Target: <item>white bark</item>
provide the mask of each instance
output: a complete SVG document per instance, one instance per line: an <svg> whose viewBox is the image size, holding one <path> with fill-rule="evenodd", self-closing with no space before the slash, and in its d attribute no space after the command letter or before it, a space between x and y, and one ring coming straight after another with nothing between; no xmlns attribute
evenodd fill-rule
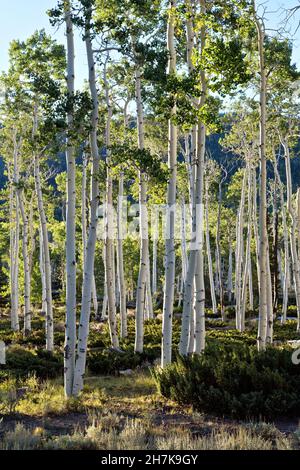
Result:
<svg viewBox="0 0 300 470"><path fill-rule="evenodd" d="M204 339L205 331L200 328L204 313L204 303L205 305L204 290L202 285L203 269L203 206L203 187L204 159L206 135L205 125L201 122L197 127L197 143L195 163L195 188L193 194L192 232L191 247L188 265L187 277L184 296L182 320L179 348L179 353L185 356L188 352L188 345L193 299L193 294L192 290L196 271L197 268L196 297L196 310L195 314L196 318L195 325L195 351L199 352L204 344ZM207 87L205 73L202 69L201 74L201 80L202 92L199 104L200 109L205 104ZM201 55L205 46L206 30L205 26L202 26L200 34ZM201 13L206 13L205 0L200 0ZM193 135L192 137L192 148L193 146Z"/></svg>
<svg viewBox="0 0 300 470"><path fill-rule="evenodd" d="M181 262L182 270L181 268L180 288L179 295L178 306L181 306L182 299L183 297L184 287L186 280L188 261L187 253L186 236L186 219L185 200L183 196L181 199Z"/></svg>
<svg viewBox="0 0 300 470"><path fill-rule="evenodd" d="M216 262L218 281L219 291L219 295L221 311L222 320L225 321L224 294L223 283L222 268L221 255L220 236L221 218L222 196L222 180L219 184L218 203L217 227L216 234Z"/></svg>
<svg viewBox="0 0 300 470"><path fill-rule="evenodd" d="M211 297L213 314L217 315L217 305L215 289L212 260L210 241L209 221L209 217L208 194L208 187L206 187L205 209L206 219L206 247L207 255L208 267L210 286Z"/></svg>
<svg viewBox="0 0 300 470"><path fill-rule="evenodd" d="M143 353L144 331L144 321L145 299L147 272L147 259L149 255L148 224L147 199L147 190L146 175L141 169L139 172L139 213L140 241L140 262L138 280L137 286L136 303L135 342L135 352L139 353ZM143 150L145 146L144 141L144 116L141 92L141 73L138 62L136 62L135 79L136 105L137 109L138 146L140 150Z"/></svg>
<svg viewBox="0 0 300 470"><path fill-rule="evenodd" d="M248 186L248 212L247 217L248 221L247 228L247 233L246 250L244 268L242 289L241 292L241 319L240 321L241 331L244 331L245 327L245 319L247 299L247 287L250 291L250 285L249 266L251 266L251 251L250 251L252 232L252 192L251 188L252 184L251 172L250 168L247 168ZM249 294L249 301L250 299L250 292Z"/></svg>
<svg viewBox="0 0 300 470"><path fill-rule="evenodd" d="M89 325L91 305L92 284L94 271L94 261L97 232L99 193L98 181L99 163L99 154L97 138L97 131L99 114L98 91L97 93L95 66L91 36L91 30L90 19L91 11L88 10L86 21L85 38L89 72L89 83L93 106L91 121L90 141L92 160L92 192L91 190L92 197L90 207L90 222L89 226L84 274L80 321L78 333L78 342L73 389L73 393L76 397L83 388L83 380L85 371Z"/></svg>
<svg viewBox="0 0 300 470"><path fill-rule="evenodd" d="M105 259L106 277L107 289L108 311L108 318L112 348L119 348L119 341L117 331L116 302L116 288L115 271L114 252L113 227L114 223L113 214L113 181L111 171L110 147L111 143L111 130L112 108L110 100L109 88L105 63L104 72L105 93L107 110L108 115L107 118L105 138L107 170L106 185L106 219L105 242Z"/></svg>
<svg viewBox="0 0 300 470"><path fill-rule="evenodd" d="M24 275L24 332L25 336L30 333L31 329L31 306L30 297L31 289L30 268L29 264L28 241L28 218L25 210L23 197L23 193L22 189L17 189L18 199L19 205L22 221L23 226L22 237L22 251L23 255Z"/></svg>
<svg viewBox="0 0 300 470"><path fill-rule="evenodd" d="M229 238L229 245L228 264L227 284L228 301L230 305L232 300L233 282L233 271L232 252L232 245L231 238Z"/></svg>
<svg viewBox="0 0 300 470"><path fill-rule="evenodd" d="M244 228L244 216L245 194L247 178L247 172L248 171L244 170L240 203L238 214L237 227L236 252L236 259L235 282L235 288L236 310L236 328L242 332L242 270L244 254L244 242L243 238Z"/></svg>
<svg viewBox="0 0 300 470"><path fill-rule="evenodd" d="M47 312L46 291L45 270L44 247L43 249L43 235L41 225L40 223L39 234L39 264L41 277L42 291L42 312L45 316L46 318Z"/></svg>
<svg viewBox="0 0 300 470"><path fill-rule="evenodd" d="M283 292L282 311L281 322L284 324L287 318L288 294L289 282L289 267L290 263L289 254L289 241L287 225L287 220L286 207L284 198L284 194L282 182L279 174L276 161L274 167L275 174L278 182L282 217L283 238L284 244L284 270L283 277L282 282L283 280L282 286ZM280 261L280 268L281 266L281 259Z"/></svg>
<svg viewBox="0 0 300 470"><path fill-rule="evenodd" d="M291 219L290 235L292 262L293 273L294 279L294 284L296 297L297 313L297 329L299 332L300 326L300 263L298 254L297 249L297 238L298 218L298 214L296 209L294 209L292 199L292 179L290 161L290 156L288 144L286 140L282 139L282 144L284 148L285 158L286 171L287 191L287 209Z"/></svg>
<svg viewBox="0 0 300 470"><path fill-rule="evenodd" d="M31 329L31 290L30 267L30 262L28 250L28 236L29 228L28 219L25 207L23 190L20 186L19 173L19 161L18 163L19 146L20 146L16 139L16 134L14 134L13 139L13 146L14 144L13 153L14 179L14 183L16 188L16 193L18 205L20 212L23 226L22 231L22 252L23 256L24 278L24 332L25 336L30 333Z"/></svg>
<svg viewBox="0 0 300 470"><path fill-rule="evenodd" d="M123 247L123 207L124 185L124 176L121 172L119 179L119 187L118 210L118 220L117 224L118 230L117 253L118 272L118 276L120 299L120 307L121 329L121 338L127 337L127 319L126 296L126 290L124 272Z"/></svg>
<svg viewBox="0 0 300 470"><path fill-rule="evenodd" d="M75 228L76 202L75 180L76 174L75 150L72 141L73 121L74 119L72 101L74 97L75 85L75 67L74 63L75 57L73 26L71 12L72 0L65 0L65 16L67 43L67 82L68 96L71 105L70 110L67 116L68 129L69 135L67 139L66 159L67 167L67 194L66 217L66 318L65 335L64 358L64 381L65 395L68 397L72 395L73 389L75 366L76 330L76 251Z"/></svg>
<svg viewBox="0 0 300 470"><path fill-rule="evenodd" d="M52 283L51 268L49 244L48 235L46 214L45 213L44 206L41 183L40 179L39 156L35 154L34 161L34 168L35 186L37 197L40 222L42 234L44 267L45 285L46 303L47 307L46 312L46 348L48 351L52 351L54 347L54 333L53 316L52 293Z"/></svg>
<svg viewBox="0 0 300 470"><path fill-rule="evenodd" d="M266 158L266 93L267 79L265 65L264 39L265 39L264 27L256 12L254 18L257 30L258 38L259 65L260 73L260 140L259 144L260 172L260 185L259 224L259 270L260 274L259 299L259 315L258 336L257 340L258 346L258 350L264 350L266 346L267 323L268 309L268 279L267 252L268 248L267 229L267 196L266 191L267 181Z"/></svg>
<svg viewBox="0 0 300 470"><path fill-rule="evenodd" d="M153 319L154 317L153 308L153 304L151 288L151 280L150 263L150 259L148 254L147 261L147 271L146 290L146 296L147 308L146 310L148 319Z"/></svg>
<svg viewBox="0 0 300 470"><path fill-rule="evenodd" d="M13 182L10 177L10 245L10 288L11 310L11 327L13 331L19 331L20 327L19 322L19 290L18 286L19 256L19 209L18 200L15 196L15 192L13 188Z"/></svg>
<svg viewBox="0 0 300 470"><path fill-rule="evenodd" d="M154 226L153 231L154 229L153 238L153 252L152 273L152 290L154 297L154 299L156 299L157 291L157 262L158 242L158 231L159 221L158 217L159 216L155 217Z"/></svg>
<svg viewBox="0 0 300 470"><path fill-rule="evenodd" d="M176 103L171 110L171 116L169 120L169 129L168 138L169 142L168 155L168 166L169 174L167 194L167 208L166 231L165 256L165 274L162 333L162 349L161 366L163 367L170 363L172 359L172 325L174 300L175 282L175 246L174 242L175 232L175 215L176 193L177 163L177 126L173 123L173 118L176 114ZM176 72L175 26L175 18L174 11L176 8L176 0L170 0L169 5L170 12L169 13L167 33L167 49L169 54L169 58L167 74L172 77Z"/></svg>

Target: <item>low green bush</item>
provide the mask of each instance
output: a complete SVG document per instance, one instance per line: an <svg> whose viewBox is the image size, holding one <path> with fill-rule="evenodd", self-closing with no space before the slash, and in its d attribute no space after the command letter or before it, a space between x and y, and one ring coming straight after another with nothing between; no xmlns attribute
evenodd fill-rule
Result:
<svg viewBox="0 0 300 470"><path fill-rule="evenodd" d="M6 364L1 367L3 372L9 371L10 375L17 377L26 377L34 373L38 377L43 379L48 378L53 378L63 373L63 358L61 354L54 352L52 353L42 349L33 349L29 350L23 347L15 345L8 348L6 356Z"/></svg>
<svg viewBox="0 0 300 470"><path fill-rule="evenodd" d="M237 343L233 344L208 342L207 348L201 356L187 357L178 357L176 361L163 369L157 368L152 371L160 393L164 396L180 403L192 405L197 410L214 413L221 416L226 415L234 417L243 418L286 416L292 415L300 416L300 380L299 367L291 362L291 349L278 349L271 347L264 352L258 353L256 347Z"/></svg>

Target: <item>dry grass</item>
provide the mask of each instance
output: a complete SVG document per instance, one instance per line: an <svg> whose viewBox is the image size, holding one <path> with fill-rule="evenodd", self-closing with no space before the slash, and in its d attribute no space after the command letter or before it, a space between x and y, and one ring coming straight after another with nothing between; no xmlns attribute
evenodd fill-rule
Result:
<svg viewBox="0 0 300 470"><path fill-rule="evenodd" d="M264 450L300 448L300 431L287 436L271 424L263 423L246 423L226 422L195 412L190 408L177 405L160 397L156 391L151 374L139 372L129 377L91 377L87 379L84 391L78 399L65 400L62 382L58 380L46 381L42 384L32 377L27 384L29 392L15 405L16 419L14 428L5 429L5 416L0 429L0 449L88 449L111 450L137 450L142 449L157 450L224 450L260 449ZM51 423L60 418L63 424L68 418L71 428L62 428L58 434L51 431ZM26 424L18 422L20 414L36 419ZM84 417L80 422L79 416Z"/></svg>
<svg viewBox="0 0 300 470"><path fill-rule="evenodd" d="M268 438L258 434L256 430L240 426L231 432L225 428L214 431L208 436L194 436L189 430L177 430L167 431L162 427L153 429L138 419L127 419L120 428L119 416L105 415L102 420L99 415L97 421L87 427L82 431L75 432L71 435L63 435L50 438L43 429L37 428L31 432L21 424L17 424L14 431L6 432L1 443L0 449L18 450L33 449L71 449L75 450L86 449L111 450L238 450L288 450L294 447L292 439L285 436L274 429Z"/></svg>

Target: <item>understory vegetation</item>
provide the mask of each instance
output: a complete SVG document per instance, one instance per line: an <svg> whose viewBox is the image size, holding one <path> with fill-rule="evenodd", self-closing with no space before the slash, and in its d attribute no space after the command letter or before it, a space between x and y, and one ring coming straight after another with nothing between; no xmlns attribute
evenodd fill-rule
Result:
<svg viewBox="0 0 300 470"><path fill-rule="evenodd" d="M206 320L207 338L207 346L205 352L200 356L183 357L178 355L175 361L162 370L158 365L160 356L161 332L161 320L157 311L158 318L145 322L145 336L147 345L141 354L134 353L135 318L128 318L128 337L120 343L120 350L116 351L110 347L110 338L107 324L92 321L89 338L87 360L87 377L111 375L122 380L120 376L140 371L151 371L159 392L165 397L182 405L190 405L195 410L218 416L252 419L300 416L300 388L299 367L291 362L291 357L293 350L287 341L296 341L300 338L295 329L296 320L289 320L283 326L279 321L274 324L274 345L269 347L265 352L258 352L256 348L256 327L250 316L247 321L247 329L243 332L236 331L233 319L225 321L212 318ZM33 333L22 339L19 333L12 332L8 321L4 319L0 320L2 336L8 345L6 365L1 365L0 376L0 412L25 412L29 414L59 412L83 411L85 407L102 408L105 399L101 388L88 394L86 388L82 400L64 400L63 387L52 384L45 379L55 378L60 381L63 375L63 364L62 360L63 336L60 332L55 333L57 348L51 353L43 350L44 332L42 322L36 315L33 321L35 326ZM173 347L175 357L180 335L180 320L174 320ZM59 326L62 313L56 313L55 322Z"/></svg>
<svg viewBox="0 0 300 470"><path fill-rule="evenodd" d="M277 19L273 0L259 3L254 0L49 0L47 13L49 25L24 38L21 30L8 46L6 70L0 71L0 449L299 449L300 406L300 162L300 73L294 37L299 29L300 3L290 9L280 7Z"/></svg>

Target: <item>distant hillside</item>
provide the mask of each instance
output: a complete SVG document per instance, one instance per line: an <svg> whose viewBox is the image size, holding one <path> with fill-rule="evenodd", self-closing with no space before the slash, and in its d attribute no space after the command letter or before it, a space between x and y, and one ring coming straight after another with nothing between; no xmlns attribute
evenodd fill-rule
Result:
<svg viewBox="0 0 300 470"><path fill-rule="evenodd" d="M217 161L218 163L226 165L227 167L232 165L238 169L241 164L241 160L235 155L229 152L224 152L219 143L219 141L222 136L221 134L213 134L207 137L207 150L213 159ZM295 153L297 156L291 159L291 166L294 189L300 186L300 141L296 149ZM55 160L49 160L49 166L57 168L58 173L62 172L66 170L66 163L64 154L60 153ZM4 173L5 169L3 159L0 155L0 190L6 185L7 178ZM280 174L284 183L285 183L285 166L284 159L281 157L279 164ZM273 172L270 164L269 171L269 175L273 177ZM54 177L51 183L54 184Z"/></svg>

